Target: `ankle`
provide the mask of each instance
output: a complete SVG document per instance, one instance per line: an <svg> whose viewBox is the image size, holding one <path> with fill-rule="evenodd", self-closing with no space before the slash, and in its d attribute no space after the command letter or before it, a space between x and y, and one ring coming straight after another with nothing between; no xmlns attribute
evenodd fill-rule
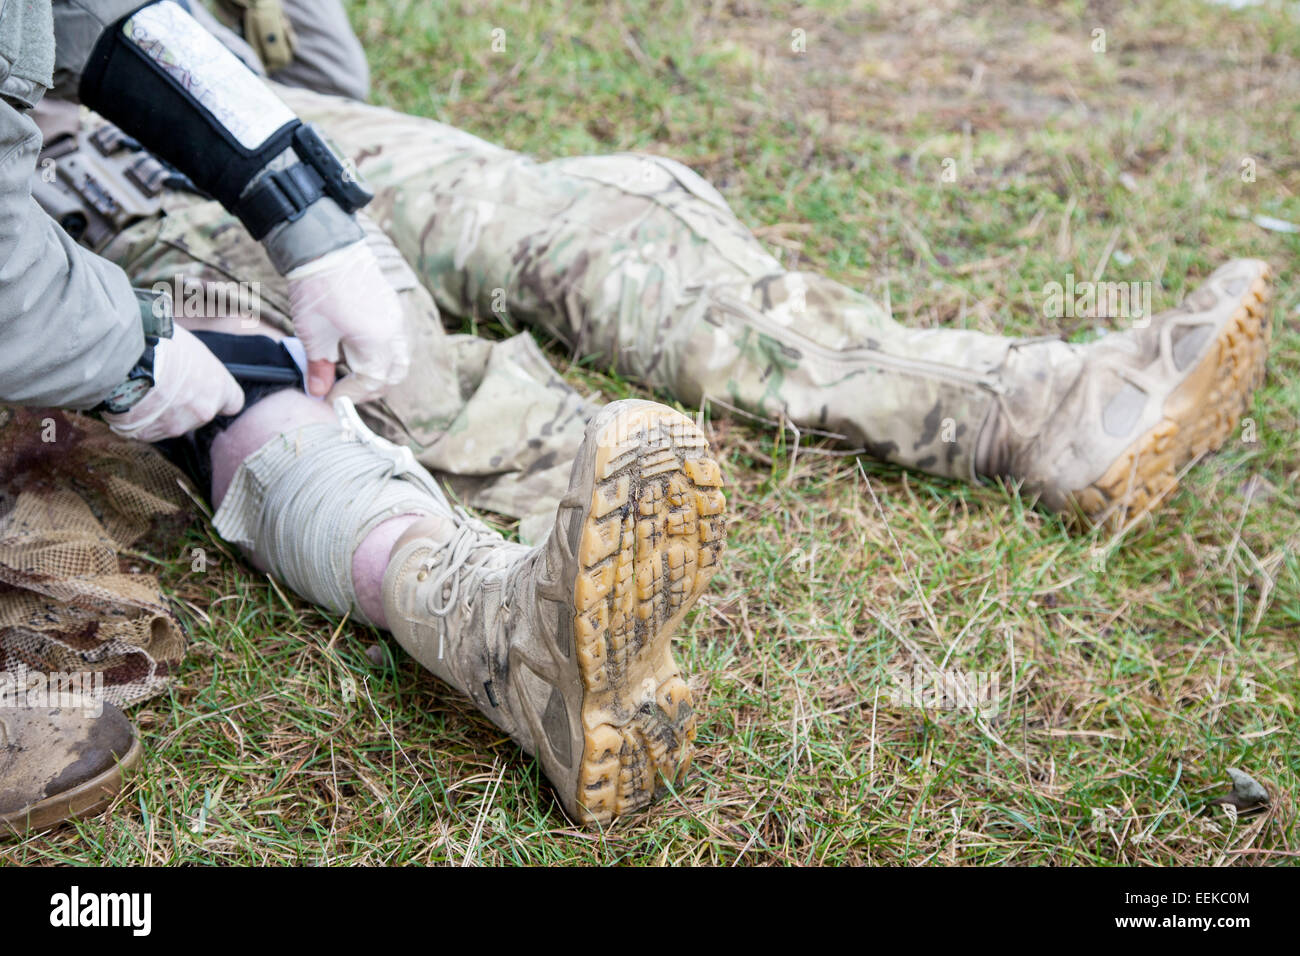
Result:
<svg viewBox="0 0 1300 956"><path fill-rule="evenodd" d="M414 540L421 539L430 539L434 541L447 541L455 531L457 524L454 518L440 515L412 515L413 519L394 540L386 558L389 564L395 555Z"/></svg>
<svg viewBox="0 0 1300 956"><path fill-rule="evenodd" d="M354 551L352 558L352 579L358 605L363 614L380 629L387 629L382 590L384 577L392 554L412 526L428 523L427 516L413 513L388 519L370 531Z"/></svg>

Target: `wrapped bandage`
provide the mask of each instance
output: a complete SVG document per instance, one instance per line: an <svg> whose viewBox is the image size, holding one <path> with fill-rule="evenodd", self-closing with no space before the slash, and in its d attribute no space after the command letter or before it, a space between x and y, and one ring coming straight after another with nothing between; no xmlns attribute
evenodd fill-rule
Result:
<svg viewBox="0 0 1300 956"><path fill-rule="evenodd" d="M221 537L245 549L301 596L339 613L351 611L353 616L370 624L360 610L352 580L352 554L370 532L385 520L405 514L452 515L451 506L431 475L415 460L409 448L398 446L371 433L361 421L350 401L343 397L334 403L341 424L312 424L272 439L241 463L213 520Z"/></svg>

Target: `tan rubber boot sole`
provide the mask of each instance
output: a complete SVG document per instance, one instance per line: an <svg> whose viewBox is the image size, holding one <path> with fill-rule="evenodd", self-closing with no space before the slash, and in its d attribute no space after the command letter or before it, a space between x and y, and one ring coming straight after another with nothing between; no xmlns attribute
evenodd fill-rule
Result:
<svg viewBox="0 0 1300 956"><path fill-rule="evenodd" d="M585 737L577 774L577 801L582 822L599 823L640 808L653 800L660 781L680 782L692 758L696 721L691 694L672 656L672 634L715 572L725 543L725 503L719 466L708 454L708 441L688 418L659 404L643 403L614 417L597 436L591 499L577 539L573 631L583 692L581 722Z"/></svg>
<svg viewBox="0 0 1300 956"><path fill-rule="evenodd" d="M12 835L23 836L27 832L49 828L63 822L90 817L100 813L124 787L126 778L141 762L143 750L140 740L136 737L127 753L113 766L94 778L72 789L52 796L21 811L0 815L0 836Z"/></svg>
<svg viewBox="0 0 1300 956"><path fill-rule="evenodd" d="M1197 365L1165 400L1162 419L1126 449L1094 484L1074 493L1074 499L1087 521L1119 530L1130 526L1167 498L1176 486L1182 469L1191 461L1222 446L1236 428L1249 404L1253 391L1263 383L1271 331L1267 306L1271 295L1269 271L1266 267L1245 291L1237 307Z"/></svg>

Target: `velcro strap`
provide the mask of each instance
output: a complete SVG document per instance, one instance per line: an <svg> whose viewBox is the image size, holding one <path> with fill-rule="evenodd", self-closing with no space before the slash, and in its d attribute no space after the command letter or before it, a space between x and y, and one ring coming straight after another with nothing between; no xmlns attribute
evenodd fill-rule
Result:
<svg viewBox="0 0 1300 956"><path fill-rule="evenodd" d="M235 211L254 239L261 241L276 225L297 220L311 204L325 195L324 180L315 169L305 163L296 163L290 167L269 173L252 189L241 198Z"/></svg>

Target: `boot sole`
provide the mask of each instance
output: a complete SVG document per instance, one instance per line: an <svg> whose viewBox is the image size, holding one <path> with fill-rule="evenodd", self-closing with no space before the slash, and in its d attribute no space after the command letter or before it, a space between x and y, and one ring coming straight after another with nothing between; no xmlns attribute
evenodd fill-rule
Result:
<svg viewBox="0 0 1300 956"><path fill-rule="evenodd" d="M1253 391L1263 383L1271 331L1267 305L1271 294L1269 269L1265 267L1242 295L1240 302L1193 370L1165 400L1160 421L1125 450L1096 482L1072 496L1088 522L1120 530L1133 525L1172 493L1185 466L1197 457L1220 448L1233 432L1249 405Z"/></svg>
<svg viewBox="0 0 1300 956"><path fill-rule="evenodd" d="M573 589L573 634L583 693L581 720L584 739L576 773L576 815L584 823L602 823L650 804L664 781L678 783L691 762L697 720L691 694L672 656L672 633L709 583L725 546L726 506L719 465L709 456L708 440L688 418L663 406L647 402L626 402L596 434L590 503L575 534L578 568Z"/></svg>
<svg viewBox="0 0 1300 956"><path fill-rule="evenodd" d="M136 737L127 753L111 768L72 789L47 798L21 811L0 816L0 834L7 832L21 836L30 831L45 829L67 821L94 816L104 809L124 787L126 778L141 762L143 750L140 740Z"/></svg>

